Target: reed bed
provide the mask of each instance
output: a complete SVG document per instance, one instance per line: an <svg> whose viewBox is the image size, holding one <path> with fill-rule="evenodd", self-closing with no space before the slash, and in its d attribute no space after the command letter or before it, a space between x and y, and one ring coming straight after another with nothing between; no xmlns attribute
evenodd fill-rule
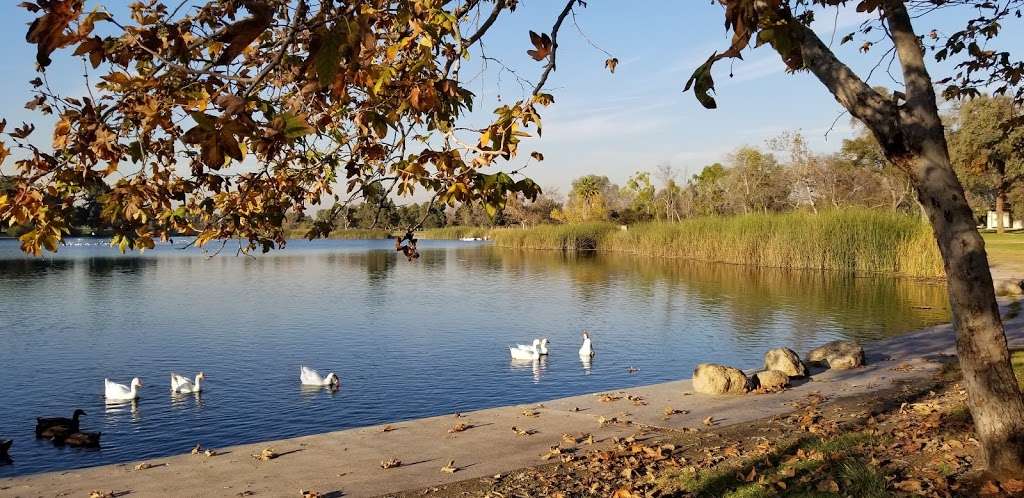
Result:
<svg viewBox="0 0 1024 498"><path fill-rule="evenodd" d="M597 223L539 226L525 229L507 228L492 230L490 234L498 246L526 249L542 249L568 251L603 251L780 268L852 271L858 273L886 273L929 278L943 277L942 261L929 227L918 218L894 213L862 209L824 211L818 214L802 212L695 218L676 223L659 222L634 225L625 230L611 223Z"/></svg>
<svg viewBox="0 0 1024 498"><path fill-rule="evenodd" d="M425 239L439 239L456 240L469 237L478 238L483 238L487 237L491 229L487 227L459 226L451 226L422 230L417 232L417 237Z"/></svg>

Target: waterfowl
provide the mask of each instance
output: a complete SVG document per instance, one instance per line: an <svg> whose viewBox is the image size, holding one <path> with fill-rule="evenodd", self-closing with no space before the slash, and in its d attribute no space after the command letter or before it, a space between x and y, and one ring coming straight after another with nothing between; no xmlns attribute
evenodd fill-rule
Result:
<svg viewBox="0 0 1024 498"><path fill-rule="evenodd" d="M509 346L511 358L515 360L537 360L541 356L540 347L541 341L538 339L534 339L532 346L519 345L515 347Z"/></svg>
<svg viewBox="0 0 1024 498"><path fill-rule="evenodd" d="M67 427L73 432L79 431L79 417L87 413L80 409L76 409L71 418L61 417L37 417L37 425L35 431L36 437L42 437L43 432L52 427L58 426Z"/></svg>
<svg viewBox="0 0 1024 498"><path fill-rule="evenodd" d="M92 448L99 447L101 432L76 432L67 436L63 441L66 444L70 446Z"/></svg>
<svg viewBox="0 0 1024 498"><path fill-rule="evenodd" d="M0 440L0 464L10 463L11 459L9 455L9 451L12 445L13 441L11 440Z"/></svg>
<svg viewBox="0 0 1024 498"><path fill-rule="evenodd" d="M583 342L579 351L579 356L582 358L590 358L594 356L595 352L593 348L591 339L588 332L584 331L582 334L583 338Z"/></svg>
<svg viewBox="0 0 1024 498"><path fill-rule="evenodd" d="M317 371L301 365L300 370L300 380L302 385L317 386L326 386L332 388L337 388L340 384L340 378L333 372L329 373L326 377L321 377Z"/></svg>
<svg viewBox="0 0 1024 498"><path fill-rule="evenodd" d="M202 388L201 382L206 378L203 372L199 372L196 376L194 382L190 379L184 376L171 372L171 391L177 393L197 393L201 392Z"/></svg>
<svg viewBox="0 0 1024 498"><path fill-rule="evenodd" d="M531 345L527 345L519 344L514 347L518 349L529 351L536 349L540 355L548 355L548 348L549 338L541 338L539 339L535 339Z"/></svg>
<svg viewBox="0 0 1024 498"><path fill-rule="evenodd" d="M131 380L130 387L110 381L109 379L104 379L105 385L105 397L107 401L128 401L138 399L139 395L138 389L144 386L139 378L136 377Z"/></svg>
<svg viewBox="0 0 1024 498"><path fill-rule="evenodd" d="M58 444L61 444L69 436L76 431L72 431L68 426L53 426L42 431L39 437L53 441Z"/></svg>

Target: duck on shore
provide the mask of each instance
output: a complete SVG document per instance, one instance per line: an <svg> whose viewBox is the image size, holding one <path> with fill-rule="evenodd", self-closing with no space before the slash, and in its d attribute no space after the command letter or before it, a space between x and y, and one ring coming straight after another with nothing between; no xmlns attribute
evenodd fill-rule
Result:
<svg viewBox="0 0 1024 498"><path fill-rule="evenodd" d="M76 409L71 418L61 417L37 417L37 425L35 431L36 437L44 437L43 433L49 429L55 427L64 427L73 432L78 432L80 425L80 417L88 414L80 409Z"/></svg>

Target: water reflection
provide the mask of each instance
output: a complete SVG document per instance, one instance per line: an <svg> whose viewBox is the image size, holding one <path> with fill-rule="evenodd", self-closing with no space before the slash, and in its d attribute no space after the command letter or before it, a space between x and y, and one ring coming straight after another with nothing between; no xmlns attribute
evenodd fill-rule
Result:
<svg viewBox="0 0 1024 498"><path fill-rule="evenodd" d="M253 258L224 255L209 259L199 251L160 246L142 255L123 255L103 245L68 246L55 256L28 258L19 253L16 241L0 241L0 387L19 394L19 403L0 403L0 435L23 435L38 415L68 413L79 407L102 415L87 419L86 428L103 432L103 451L58 453L51 447L16 440L17 464L0 469L0 476L128 461L185 451L198 441L217 447L547 399L686 378L698 362L723 362L743 368L759 367L765 349L782 345L801 351L836 338L877 339L948 320L944 286L917 281L815 272L791 272L623 256L507 251L476 243L420 241L421 259L407 263L388 241L290 242L287 250ZM95 378L165 379L171 371L205 372L216 379L215 389L200 395L166 395L152 387L137 401L107 406ZM296 365L332 365L346 383L343 391L296 387ZM509 338L550 337L550 354L535 362L508 362ZM601 358L579 358L580 332L591 331ZM58 393L41 387L37 378L40 364L55 378L70 379Z"/></svg>

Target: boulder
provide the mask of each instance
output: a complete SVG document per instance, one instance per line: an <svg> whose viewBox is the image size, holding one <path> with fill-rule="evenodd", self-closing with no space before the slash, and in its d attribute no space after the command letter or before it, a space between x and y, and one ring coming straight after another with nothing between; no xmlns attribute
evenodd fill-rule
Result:
<svg viewBox="0 0 1024 498"><path fill-rule="evenodd" d="M835 369L839 370L856 368L864 365L865 361L863 348L857 342L846 340L837 340L826 344L810 351L807 356L807 361L813 364L817 364L826 366L831 369Z"/></svg>
<svg viewBox="0 0 1024 498"><path fill-rule="evenodd" d="M807 375L807 371L805 366L801 361L798 355L793 350L786 348L778 348L767 351L764 356L764 370L775 370L783 373L789 377L803 377Z"/></svg>
<svg viewBox="0 0 1024 498"><path fill-rule="evenodd" d="M767 391L776 391L784 389L785 387L789 385L789 377L786 373L776 370L769 370L758 371L754 375L755 384L761 389Z"/></svg>
<svg viewBox="0 0 1024 498"><path fill-rule="evenodd" d="M703 363L696 367L693 374L693 387L696 392L706 394L744 394L749 390L750 381L742 371L736 368L715 364Z"/></svg>

